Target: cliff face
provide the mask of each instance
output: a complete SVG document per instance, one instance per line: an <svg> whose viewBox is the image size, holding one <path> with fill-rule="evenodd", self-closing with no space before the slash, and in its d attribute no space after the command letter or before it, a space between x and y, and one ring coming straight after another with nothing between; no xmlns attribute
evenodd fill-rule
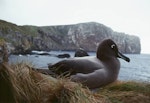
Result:
<svg viewBox="0 0 150 103"><path fill-rule="evenodd" d="M97 46L102 40L106 38L110 38L114 40L117 44L119 48L120 51L124 53L140 53L141 49L140 41L139 37L122 33L114 32L112 29L105 26L101 24L93 22L76 24L74 25L51 26L45 26L41 27L33 26L20 26L0 20L0 38L4 39L14 47L14 53L18 53L27 52L31 50L75 50L79 48L83 48L87 51L96 51Z"/></svg>

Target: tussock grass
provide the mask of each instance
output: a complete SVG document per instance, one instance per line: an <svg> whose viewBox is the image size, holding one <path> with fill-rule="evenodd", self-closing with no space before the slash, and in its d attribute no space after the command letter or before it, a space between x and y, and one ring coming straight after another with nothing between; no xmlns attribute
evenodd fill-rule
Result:
<svg viewBox="0 0 150 103"><path fill-rule="evenodd" d="M133 81L129 81L125 82L118 81L116 82L111 84L105 87L100 89L98 92L99 93L102 95L103 95L107 96L109 100L113 103L149 103L150 101L150 83L146 83L142 82L144 83L141 82L141 83Z"/></svg>
<svg viewBox="0 0 150 103"><path fill-rule="evenodd" d="M50 76L45 75L33 70L33 67L25 63L18 63L14 65L10 65L3 63L1 67L1 72L3 71L9 75L9 79L8 80L11 85L11 89L13 93L14 98L16 103L24 103L22 102L29 103L34 103L32 102L39 103L109 103L107 99L105 99L105 97L101 95L92 93L91 91L85 88L82 88L82 85L70 81L69 79L65 78L54 78ZM3 77L6 78L8 77Z"/></svg>
<svg viewBox="0 0 150 103"><path fill-rule="evenodd" d="M0 89L4 91L3 93L4 93L8 91L9 93L5 95L2 96L6 99L3 99L1 97L2 94L0 94L0 102L10 103L63 103L149 103L150 99L150 84L148 83L140 83L131 81L129 82L124 82L118 81L104 87L100 88L95 92L91 92L88 88L84 87L80 84L72 82L67 78L66 77L62 77L54 78L50 76L39 73L37 71L33 70L33 66L28 63L23 62L19 63L10 65L6 63L1 63L0 66L0 78L2 83L0 83Z"/></svg>

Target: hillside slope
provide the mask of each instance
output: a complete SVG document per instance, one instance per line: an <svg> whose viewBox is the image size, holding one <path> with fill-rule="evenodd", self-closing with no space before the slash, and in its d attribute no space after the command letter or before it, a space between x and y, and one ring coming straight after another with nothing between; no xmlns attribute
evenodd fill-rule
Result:
<svg viewBox="0 0 150 103"><path fill-rule="evenodd" d="M28 26L30 25L23 26L19 26L15 24L0 20L0 38L3 39L12 45L14 49L13 53L22 53L27 52L33 50L47 50L45 51L54 50L75 50L79 48L83 48L87 51L96 51L97 46L102 40L106 38L110 38L114 40L117 44L119 48L120 51L124 53L137 53L137 54L141 52L141 49L140 38L136 36L123 33L116 32L114 31L110 28L102 24L94 22L82 23L71 25L50 26L41 26L43 27L35 26Z"/></svg>

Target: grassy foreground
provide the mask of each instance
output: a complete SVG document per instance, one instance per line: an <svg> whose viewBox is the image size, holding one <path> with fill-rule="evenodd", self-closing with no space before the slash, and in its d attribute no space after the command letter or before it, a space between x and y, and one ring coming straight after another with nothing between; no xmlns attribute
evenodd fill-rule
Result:
<svg viewBox="0 0 150 103"><path fill-rule="evenodd" d="M75 83L66 78L55 78L39 73L32 68L31 64L24 63L20 63L11 65L9 65L6 63L1 63L0 66L0 91L4 91L0 93L0 102L15 103L67 103L149 103L150 101L150 84L148 83L127 82L116 81L116 82L104 87L100 88L95 92L93 92L87 88L82 86L81 84Z"/></svg>

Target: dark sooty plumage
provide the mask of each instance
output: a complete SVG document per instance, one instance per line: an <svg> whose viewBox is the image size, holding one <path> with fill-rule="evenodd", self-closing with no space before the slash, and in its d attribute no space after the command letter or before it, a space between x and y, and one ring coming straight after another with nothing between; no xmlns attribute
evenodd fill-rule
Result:
<svg viewBox="0 0 150 103"><path fill-rule="evenodd" d="M120 63L118 59L116 58L121 58L127 61L128 63L130 60L130 59L119 52L116 44L113 40L109 39L104 39L99 45L97 49L96 56L96 57L91 56L85 57L76 57L63 60L53 65L50 65L49 68L51 70L55 73L59 75L68 73L69 71L71 80L76 82L80 82L84 85L90 88L96 88L101 86L106 85L116 80L118 76L120 68Z"/></svg>

